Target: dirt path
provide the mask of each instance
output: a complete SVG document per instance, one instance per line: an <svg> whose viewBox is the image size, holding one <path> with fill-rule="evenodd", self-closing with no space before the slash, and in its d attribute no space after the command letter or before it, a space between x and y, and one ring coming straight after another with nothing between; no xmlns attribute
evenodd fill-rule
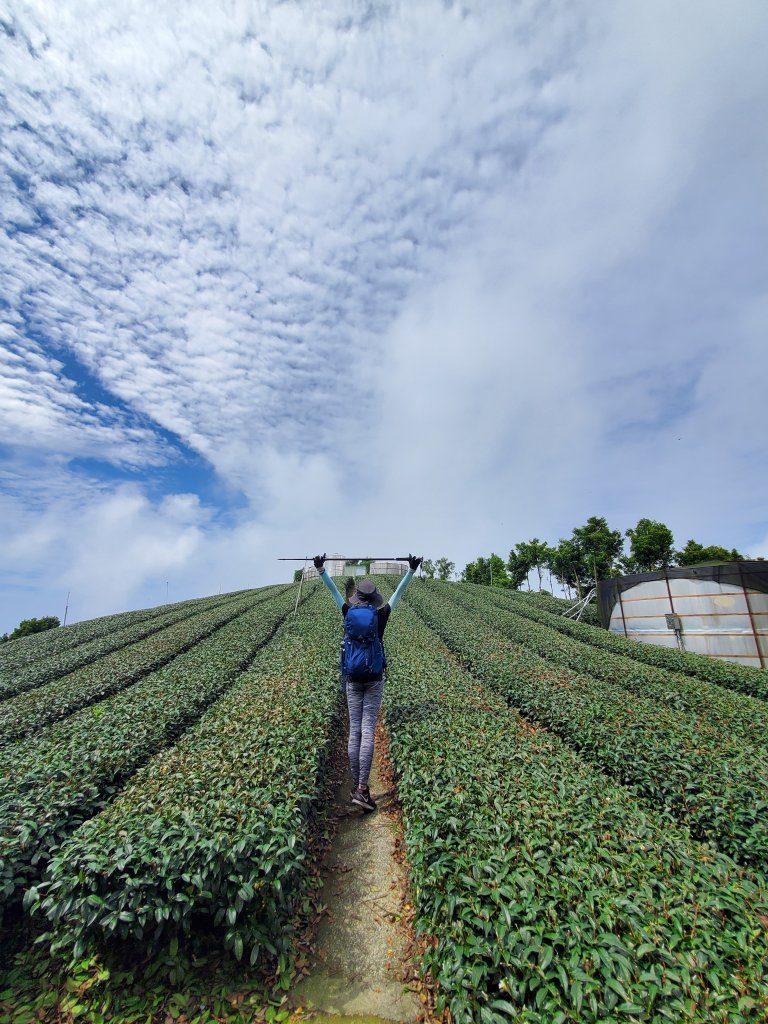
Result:
<svg viewBox="0 0 768 1024"><path fill-rule="evenodd" d="M350 804L351 781L346 763L346 731L340 739L338 782L334 792L334 813L339 824L323 864L322 904L327 908L320 923L315 944L316 963L292 991L289 999L294 1010L301 1007L304 1014L330 1015L369 1021L379 1020L415 1022L425 1009L415 993L404 990L416 971L408 959L412 938L402 918L407 918L405 872L396 852L400 825L394 804L393 783L387 767L383 732L378 730L370 787L379 810L368 814Z"/></svg>

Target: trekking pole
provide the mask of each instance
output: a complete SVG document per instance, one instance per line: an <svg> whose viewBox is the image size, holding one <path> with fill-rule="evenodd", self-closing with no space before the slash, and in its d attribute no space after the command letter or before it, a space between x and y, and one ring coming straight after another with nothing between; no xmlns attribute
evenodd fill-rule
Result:
<svg viewBox="0 0 768 1024"><path fill-rule="evenodd" d="M408 561L408 556L364 556L356 557L339 555L337 556L331 556L326 559L328 561L347 561L351 562L364 561ZM282 561L300 561L305 563L309 560L310 556L296 557L289 558L285 557L281 557L276 560Z"/></svg>

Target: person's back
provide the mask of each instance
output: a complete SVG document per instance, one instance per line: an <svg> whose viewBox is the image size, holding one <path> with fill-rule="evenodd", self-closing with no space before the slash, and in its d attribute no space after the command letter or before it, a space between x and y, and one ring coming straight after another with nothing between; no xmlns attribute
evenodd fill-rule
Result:
<svg viewBox="0 0 768 1024"><path fill-rule="evenodd" d="M345 634L341 654L342 685L346 692L350 726L348 752L353 785L352 802L368 811L375 811L376 805L370 794L368 783L374 750L375 726L381 704L385 680L386 658L383 645L384 632L390 616L423 558L408 556L409 569L387 603L372 580L363 580L355 587L347 585L345 601L324 566L326 555L317 555L313 560L322 580L340 609L345 621ZM375 619L367 612L375 612Z"/></svg>

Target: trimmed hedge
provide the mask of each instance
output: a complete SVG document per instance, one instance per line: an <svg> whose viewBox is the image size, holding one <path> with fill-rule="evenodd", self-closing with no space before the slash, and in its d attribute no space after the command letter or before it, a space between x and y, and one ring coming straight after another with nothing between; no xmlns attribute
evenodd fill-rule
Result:
<svg viewBox="0 0 768 1024"><path fill-rule="evenodd" d="M213 600L224 601L240 596L247 591L239 591L211 597L196 598L180 602L90 619L0 644L0 680L6 680L9 671L29 664L41 658L58 655L75 647L113 632L163 614L171 610L201 606Z"/></svg>
<svg viewBox="0 0 768 1024"><path fill-rule="evenodd" d="M136 623L114 630L103 636L83 642L72 648L36 660L32 663L7 673L4 678L0 677L0 700L4 700L36 688L95 662L107 655L138 642L169 626L186 620L201 612L243 601L242 595L233 599L217 597L195 602L192 606L186 605L167 608Z"/></svg>
<svg viewBox="0 0 768 1024"><path fill-rule="evenodd" d="M687 823L700 838L715 841L721 849L746 864L768 870L768 751L754 744L745 745L739 737L723 733L718 724L680 714L635 694L630 702L625 692L615 686L555 665L506 638L476 615L454 606L433 589L418 588L411 598L412 604L470 670L531 719L553 730L584 756L630 788L636 794L653 802Z"/></svg>
<svg viewBox="0 0 768 1024"><path fill-rule="evenodd" d="M731 859L694 840L687 829L648 808L550 734L523 721L499 696L474 682L433 634L405 608L394 617L388 631L390 662L385 698L385 717L403 811L406 849L415 901L417 930L427 938L425 964L438 984L438 1011L448 1008L453 1024L501 1024L511 1019L536 1024L633 1020L741 1024L765 1019L768 1012L768 972L765 955L768 890Z"/></svg>
<svg viewBox="0 0 768 1024"><path fill-rule="evenodd" d="M129 686L191 648L217 629L243 612L259 599L252 590L248 595L209 610L199 612L159 631L144 639L105 656L97 661L34 690L20 694L0 704L0 746L30 735L51 723Z"/></svg>
<svg viewBox="0 0 768 1024"><path fill-rule="evenodd" d="M50 862L46 882L28 894L27 906L40 906L53 925L53 948L78 956L93 943L112 938L139 939L145 949L187 935L219 929L224 947L252 964L269 959L287 983L294 919L306 895L310 821L315 812L339 709L338 646L330 637L339 612L314 589L314 596L296 619L290 619L255 660L252 667L173 748L153 758L109 807L78 829Z"/></svg>
<svg viewBox="0 0 768 1024"><path fill-rule="evenodd" d="M578 599L571 599L559 598L545 592L514 590L510 588L503 591L518 600L525 603L535 609L549 612L561 617L565 612L574 607ZM597 607L593 602L584 608L580 621L599 627L601 624ZM482 587L496 594L501 588Z"/></svg>
<svg viewBox="0 0 768 1024"><path fill-rule="evenodd" d="M295 607L294 594L283 587L280 594L253 592L252 606L166 666L93 707L89 707L0 752L0 907L19 901L26 886L39 879L51 855L66 836L107 804L130 776L155 753L175 741L234 680Z"/></svg>
<svg viewBox="0 0 768 1024"><path fill-rule="evenodd" d="M765 749L768 744L768 707L765 702L686 675L667 672L627 657L602 650L518 613L517 604L512 608L475 590L453 588L446 595L453 603L483 617L484 622L503 635L540 655L549 661L616 685L667 706L684 715L703 716L709 722L716 723L718 730L734 734Z"/></svg>
<svg viewBox="0 0 768 1024"><path fill-rule="evenodd" d="M518 612L569 635L604 650L624 655L633 659L665 670L690 676L765 700L768 699L768 674L766 670L724 661L696 653L684 652L620 636L602 628L564 618L536 608L521 594L504 591L491 591L495 601L513 603ZM461 584L462 588L475 588L470 585Z"/></svg>

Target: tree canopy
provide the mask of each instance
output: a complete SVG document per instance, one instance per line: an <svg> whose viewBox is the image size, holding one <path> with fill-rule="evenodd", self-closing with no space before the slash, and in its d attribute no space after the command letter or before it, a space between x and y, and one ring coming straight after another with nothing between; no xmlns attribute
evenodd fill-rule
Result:
<svg viewBox="0 0 768 1024"><path fill-rule="evenodd" d="M530 590L530 574L536 569L540 591L542 587L542 570L547 569L568 594L574 591L580 596L599 581L616 575L655 571L674 565L684 566L704 562L742 560L746 557L733 548L729 549L715 545L705 546L691 539L681 550L675 550L672 530L664 523L648 518L642 518L624 533L611 529L605 517L591 516L584 525L574 528L570 537L561 538L554 547L536 537L513 546L505 564L497 555L482 556L467 565L461 575L462 580L483 585L498 585L518 589L526 583ZM624 537L630 541L630 552L624 553Z"/></svg>
<svg viewBox="0 0 768 1024"><path fill-rule="evenodd" d="M438 579L445 581L449 580L455 569L455 563L446 557L442 557L437 560L436 568Z"/></svg>
<svg viewBox="0 0 768 1024"><path fill-rule="evenodd" d="M689 540L683 549L676 553L677 564L682 566L695 564L703 562L732 561L737 561L745 559L735 548L729 550L718 545L704 546L693 540Z"/></svg>
<svg viewBox="0 0 768 1024"><path fill-rule="evenodd" d="M34 618L21 621L19 625L10 634L6 634L2 636L1 640L11 640L41 632L60 626L60 619L56 616L46 616L48 617Z"/></svg>
<svg viewBox="0 0 768 1024"><path fill-rule="evenodd" d="M622 568L628 573L656 571L671 565L675 556L674 547L674 538L671 530L663 523L646 518L641 518L635 527L627 529L626 534L630 541L630 554L622 560Z"/></svg>
<svg viewBox="0 0 768 1024"><path fill-rule="evenodd" d="M462 573L462 580L466 582L507 587L511 585L504 561L499 555L492 553L489 559L481 556L474 562L468 564Z"/></svg>

